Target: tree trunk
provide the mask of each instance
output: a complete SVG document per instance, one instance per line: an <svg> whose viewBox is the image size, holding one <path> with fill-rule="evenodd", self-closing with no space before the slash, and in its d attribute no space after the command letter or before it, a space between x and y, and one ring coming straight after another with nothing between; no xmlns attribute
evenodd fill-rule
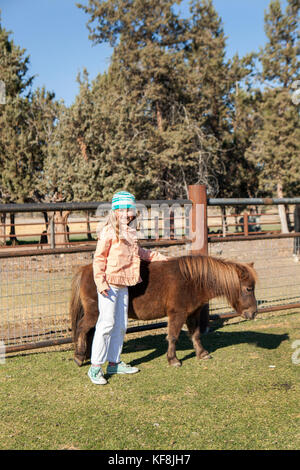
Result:
<svg viewBox="0 0 300 470"><path fill-rule="evenodd" d="M228 226L227 221L226 208L225 206L221 206L222 224L222 229L223 237L226 237L226 233L228 232Z"/></svg>
<svg viewBox="0 0 300 470"><path fill-rule="evenodd" d="M48 213L47 212L43 212L43 215L46 227L46 230L48 230L49 221L48 217Z"/></svg>
<svg viewBox="0 0 300 470"><path fill-rule="evenodd" d="M86 213L87 235L87 237L89 241L93 240L91 232L90 223L90 214L88 210Z"/></svg>
<svg viewBox="0 0 300 470"><path fill-rule="evenodd" d="M67 224L67 220L70 213L70 211L58 211L53 213L50 218L54 218L54 226L55 242L55 246L60 247L62 247L69 243L69 230ZM48 233L48 236L51 241L51 235L52 234ZM51 224L49 224L48 226L48 230L49 228Z"/></svg>
<svg viewBox="0 0 300 470"><path fill-rule="evenodd" d="M287 221L288 230L290 233L293 229L293 228L290 216L289 210L289 206L287 205L285 205L285 209Z"/></svg>
<svg viewBox="0 0 300 470"><path fill-rule="evenodd" d="M6 219L6 213L2 213L0 216L0 246L5 246L6 244L6 229L5 225Z"/></svg>
<svg viewBox="0 0 300 470"><path fill-rule="evenodd" d="M156 103L156 109L157 121L157 125L160 132L164 131L163 130L163 126L162 115L160 107L157 101Z"/></svg>
<svg viewBox="0 0 300 470"><path fill-rule="evenodd" d="M81 136L77 138L77 141L79 145L81 152L82 155L85 161L88 161L87 151L87 147L82 137Z"/></svg>
<svg viewBox="0 0 300 470"><path fill-rule="evenodd" d="M288 227L286 214L285 207L284 205L278 205L278 209L281 225L281 232L284 233L289 233ZM277 197L279 198L283 198L283 191L282 184L283 183L279 182L277 184Z"/></svg>
<svg viewBox="0 0 300 470"><path fill-rule="evenodd" d="M11 245L15 246L18 242L16 235L15 228L15 213L10 213L10 235Z"/></svg>

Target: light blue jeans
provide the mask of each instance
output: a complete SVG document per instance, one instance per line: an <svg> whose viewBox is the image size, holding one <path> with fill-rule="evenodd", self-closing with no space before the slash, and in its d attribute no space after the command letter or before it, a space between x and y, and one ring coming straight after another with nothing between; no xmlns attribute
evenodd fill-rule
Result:
<svg viewBox="0 0 300 470"><path fill-rule="evenodd" d="M98 294L98 302L99 314L95 329L95 332L92 345L91 358L91 364L94 366L99 366L103 364L107 361L116 363L120 362L120 357L123 346L124 338L126 332L128 319L128 287L118 287L110 285L108 297L99 293Z"/></svg>

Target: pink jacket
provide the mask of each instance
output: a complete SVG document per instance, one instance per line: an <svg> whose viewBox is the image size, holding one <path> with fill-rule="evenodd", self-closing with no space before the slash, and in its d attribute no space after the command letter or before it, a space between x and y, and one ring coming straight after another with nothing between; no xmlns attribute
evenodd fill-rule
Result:
<svg viewBox="0 0 300 470"><path fill-rule="evenodd" d="M142 281L140 274L140 259L148 261L166 261L168 258L157 252L144 249L138 245L138 242L136 230L128 226L122 232L123 240L118 241L112 227L106 224L103 228L99 236L93 260L93 271L94 279L98 292L100 293L109 288L109 283L127 286L134 285Z"/></svg>

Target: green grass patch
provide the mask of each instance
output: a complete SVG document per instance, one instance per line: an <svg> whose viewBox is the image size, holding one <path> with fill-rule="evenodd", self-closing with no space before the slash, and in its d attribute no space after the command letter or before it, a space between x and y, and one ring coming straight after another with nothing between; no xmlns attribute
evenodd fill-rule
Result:
<svg viewBox="0 0 300 470"><path fill-rule="evenodd" d="M141 372L132 376L111 376L108 386L94 386L87 377L88 365L78 368L72 360L73 354L72 348L45 350L8 356L4 364L0 364L1 427L0 449L101 449L118 450L133 449L137 450L248 449L298 449L300 444L299 424L300 414L299 372L300 366L292 362L293 342L300 339L300 321L299 312L279 317L229 324L203 337L203 344L211 353L214 359L206 361L197 361L189 339L183 330L178 341L178 356L182 361L181 369L167 366L165 330L141 335L127 335L122 359L139 367Z"/></svg>

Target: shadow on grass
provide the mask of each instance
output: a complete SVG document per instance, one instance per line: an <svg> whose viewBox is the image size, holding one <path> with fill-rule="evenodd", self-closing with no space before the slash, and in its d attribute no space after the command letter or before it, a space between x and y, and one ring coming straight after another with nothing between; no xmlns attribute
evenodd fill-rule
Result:
<svg viewBox="0 0 300 470"><path fill-rule="evenodd" d="M277 349L283 341L289 340L289 334L278 334L264 333L252 331L234 332L212 331L210 333L201 337L202 346L211 354L220 349L240 344L255 344L257 347L270 350ZM151 334L126 340L123 347L123 353L134 353L141 350L144 354L139 358L131 360L130 363L133 367L146 362L149 362L162 356L166 356L168 345L165 332L162 334ZM182 331L176 344L176 351L190 351L185 356L180 358L182 362L195 357L195 352L191 341L187 332ZM90 351L88 351L87 358L83 366L90 366ZM93 335L91 333L88 343L90 348ZM47 354L47 351L40 351L32 354ZM73 356L68 359L73 362ZM27 356L26 352L21 356ZM15 355L20 357L20 353ZM16 357L11 355L10 358ZM69 351L73 351L72 347Z"/></svg>
<svg viewBox="0 0 300 470"><path fill-rule="evenodd" d="M201 337L201 341L204 347L210 354L217 350L234 345L243 344L254 344L258 347L271 350L279 347L282 342L289 339L289 334L275 334L255 332L251 331L247 332L227 332L215 331ZM146 355L138 359L130 361L132 366L147 362L166 354L168 345L165 334L160 334L156 335L150 335L129 340L124 343L123 353L132 353L138 351L145 351ZM186 351L194 348L186 332L182 331L176 345L176 351ZM185 361L195 356L194 350L180 360ZM147 353L148 349L152 351Z"/></svg>

